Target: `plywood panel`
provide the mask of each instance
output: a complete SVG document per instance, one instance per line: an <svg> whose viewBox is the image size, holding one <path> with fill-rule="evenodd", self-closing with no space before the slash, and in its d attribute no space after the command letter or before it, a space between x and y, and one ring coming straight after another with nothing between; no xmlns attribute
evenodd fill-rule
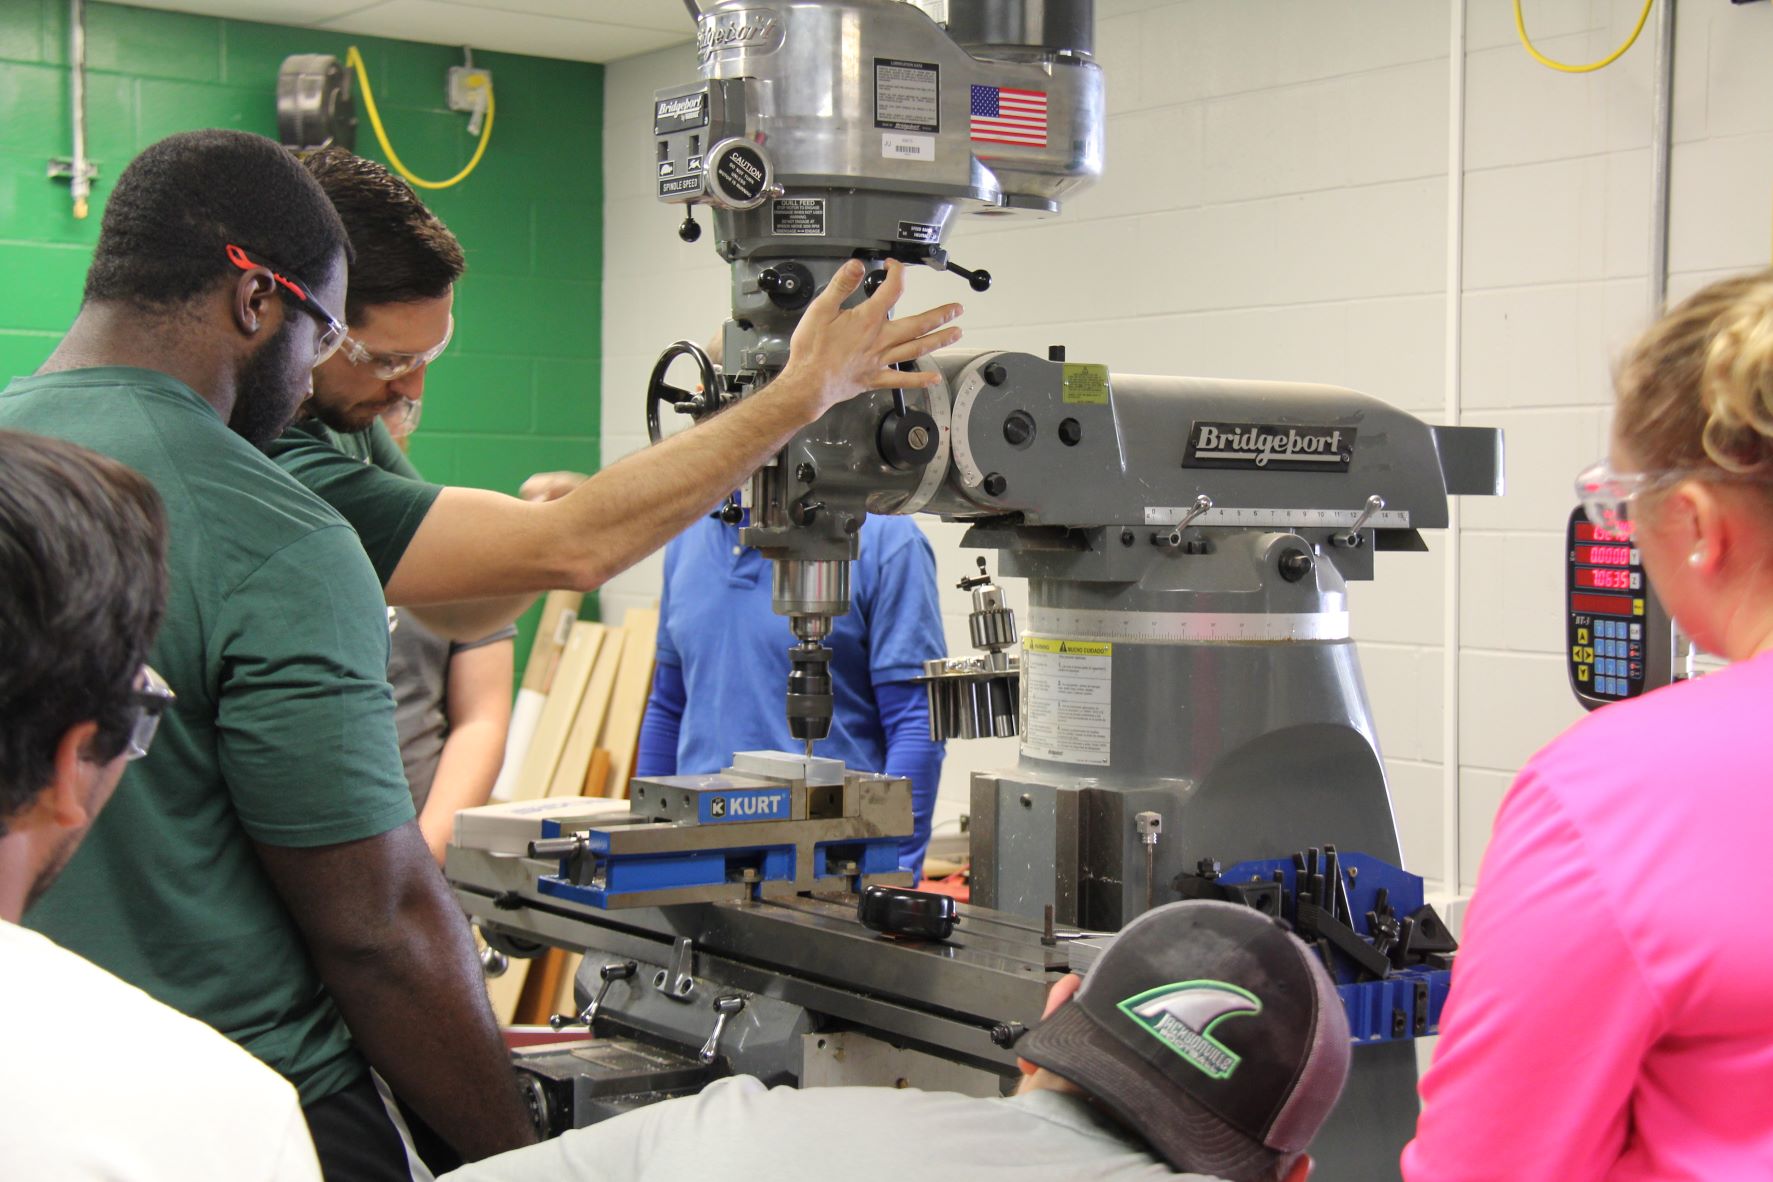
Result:
<svg viewBox="0 0 1773 1182"><path fill-rule="evenodd" d="M586 621L575 621L561 659L512 794L514 800L535 799L546 794L566 744L571 724L578 710L606 630L602 624Z"/></svg>
<svg viewBox="0 0 1773 1182"><path fill-rule="evenodd" d="M625 636L622 659L600 746L610 752L611 768L606 795L616 798L626 797L642 721L651 686L659 620L657 606L647 609L629 609L622 626Z"/></svg>

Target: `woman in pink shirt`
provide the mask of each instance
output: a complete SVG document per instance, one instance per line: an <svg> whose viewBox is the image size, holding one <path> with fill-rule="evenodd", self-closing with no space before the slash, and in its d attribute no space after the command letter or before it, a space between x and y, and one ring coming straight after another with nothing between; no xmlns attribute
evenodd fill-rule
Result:
<svg viewBox="0 0 1773 1182"><path fill-rule="evenodd" d="M1582 475L1577 490L1595 523L1629 534L1663 603L1700 647L1734 662L1723 671L1596 711L1538 753L1522 770L1501 807L1467 919L1434 1064L1422 1083L1423 1113L1402 1165L1408 1182L1694 1179L1728 1182L1773 1178L1773 940L1759 921L1762 888L1773 871L1773 403L1773 271L1716 282L1684 302L1645 334L1620 368L1611 456Z"/></svg>

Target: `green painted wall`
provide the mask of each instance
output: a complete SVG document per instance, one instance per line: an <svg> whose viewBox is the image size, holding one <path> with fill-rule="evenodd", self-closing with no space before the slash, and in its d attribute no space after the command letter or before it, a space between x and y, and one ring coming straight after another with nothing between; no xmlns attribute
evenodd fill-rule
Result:
<svg viewBox="0 0 1773 1182"><path fill-rule="evenodd" d="M75 314L105 198L122 168L142 148L175 131L227 126L275 136L275 78L282 59L293 52L344 54L351 43L361 48L392 145L421 178L446 179L464 166L474 147L463 114L446 111L445 71L462 60L459 49L94 3L88 5L88 144L101 169L89 219L74 220L65 182L45 179L48 158L71 155L65 0L0 0L0 379L36 369ZM455 340L428 375L423 423L413 443L414 459L431 480L511 491L531 472L562 468L593 471L599 466L603 69L600 65L477 52L474 63L492 69L498 109L490 146L477 171L455 188L421 194L463 241L470 267L458 290ZM359 98L359 152L384 162ZM536 613L532 609L520 642L519 669Z"/></svg>

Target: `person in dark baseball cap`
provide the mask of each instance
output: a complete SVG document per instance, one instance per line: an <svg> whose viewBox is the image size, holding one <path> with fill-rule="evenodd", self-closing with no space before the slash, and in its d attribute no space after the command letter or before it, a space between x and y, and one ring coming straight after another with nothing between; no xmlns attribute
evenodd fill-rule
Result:
<svg viewBox="0 0 1773 1182"><path fill-rule="evenodd" d="M1263 913L1224 902L1173 903L1144 914L1122 931L1083 978L1068 974L1051 987L1043 1021L1017 1045L1026 1075L1015 1096L987 1098L908 1087L768 1087L751 1075L721 1078L696 1095L647 1105L548 1141L471 1164L440 1182L537 1182L769 1177L774 1182L829 1182L835 1169L848 1182L887 1182L934 1175L994 1182L1303 1182L1312 1166L1304 1151L1338 1098L1349 1067L1350 1037L1344 1013L1327 974L1297 939Z"/></svg>
<svg viewBox="0 0 1773 1182"><path fill-rule="evenodd" d="M1072 976L1055 988L1043 1020L1018 1046L1018 1055L1037 1073L1023 1086L1054 1086L1038 1074L1043 1071L1076 1088L1146 1141L1174 1170L1241 1182L1302 1182L1311 1168L1305 1150L1337 1101L1348 1073L1351 1041L1346 1017L1332 981L1306 947L1276 920L1249 908L1223 902L1195 901L1170 904L1145 913L1126 926L1082 982Z"/></svg>

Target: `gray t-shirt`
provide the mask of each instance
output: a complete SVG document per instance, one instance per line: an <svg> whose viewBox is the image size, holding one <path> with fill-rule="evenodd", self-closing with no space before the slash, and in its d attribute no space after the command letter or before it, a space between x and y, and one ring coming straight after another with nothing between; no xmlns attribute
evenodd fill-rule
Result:
<svg viewBox="0 0 1773 1182"><path fill-rule="evenodd" d="M447 711L448 668L451 657L458 652L515 638L515 627L506 627L482 639L463 644L453 643L428 630L408 611L396 610L390 641L390 655L387 674L396 702L396 724L404 767L416 810L423 811L449 731Z"/></svg>
<svg viewBox="0 0 1773 1182"><path fill-rule="evenodd" d="M1007 1099L979 1099L951 1093L868 1087L768 1088L752 1076L719 1080L696 1096L656 1104L530 1147L498 1155L446 1175L439 1182L579 1182L614 1180L768 1179L773 1182L890 1182L937 1175L977 1182L1213 1182L1197 1174L1175 1174L1142 1144L1079 1098L1045 1090Z"/></svg>

